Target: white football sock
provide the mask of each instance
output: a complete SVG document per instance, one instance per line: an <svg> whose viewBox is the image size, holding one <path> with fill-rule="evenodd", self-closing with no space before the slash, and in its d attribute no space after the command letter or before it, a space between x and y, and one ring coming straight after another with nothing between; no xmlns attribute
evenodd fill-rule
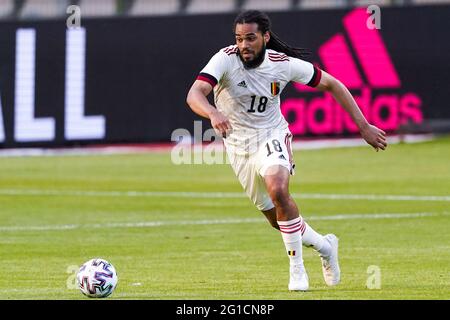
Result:
<svg viewBox="0 0 450 320"><path fill-rule="evenodd" d="M327 240L313 229L304 221L302 221L303 223L302 230L302 239L303 245L308 247L312 247L322 255L325 256L329 256L331 253L331 246Z"/></svg>
<svg viewBox="0 0 450 320"><path fill-rule="evenodd" d="M290 265L303 265L302 252L302 234L301 236L302 219L300 217L287 221L277 221L280 229L283 241L285 245L288 256L290 260Z"/></svg>

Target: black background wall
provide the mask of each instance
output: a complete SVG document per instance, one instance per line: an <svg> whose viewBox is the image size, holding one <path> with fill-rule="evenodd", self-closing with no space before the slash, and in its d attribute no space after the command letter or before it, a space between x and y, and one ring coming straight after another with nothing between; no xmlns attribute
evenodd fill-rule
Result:
<svg viewBox="0 0 450 320"><path fill-rule="evenodd" d="M0 147L53 146L100 143L145 142L170 141L171 133L178 128L185 128L192 132L194 127L193 120L201 120L187 108L185 98L191 84L212 55L220 49L233 43L232 24L234 14L189 16L106 19L92 20L82 19L82 26L86 31L85 116L102 115L105 120L105 136L98 138L68 139L64 133L65 122L66 36L67 29L65 20L21 23L0 23L0 97L1 101L0 132ZM387 94L400 96L412 92L421 99L420 110L424 120L450 118L450 110L447 106L450 99L450 43L449 39L450 21L450 6L430 7L382 8L380 34L402 83L401 87L394 89L374 89L372 95ZM47 141L16 141L15 129L16 31L20 29L36 29L35 117L55 118L55 137ZM287 42L297 46L308 48L313 52L309 60L321 64L320 58L317 53L318 48L335 34L344 30L342 19L351 11L347 10L324 10L316 11L270 13L274 31ZM316 92L300 92L290 85L283 93L282 99L298 98L306 100L321 96ZM289 121L298 121L295 115L288 114ZM307 129L302 134L308 136L315 134ZM207 129L210 125L205 119L203 128ZM342 130L339 134L348 134L352 131ZM324 135L337 135L334 130ZM355 95L360 91L352 90Z"/></svg>

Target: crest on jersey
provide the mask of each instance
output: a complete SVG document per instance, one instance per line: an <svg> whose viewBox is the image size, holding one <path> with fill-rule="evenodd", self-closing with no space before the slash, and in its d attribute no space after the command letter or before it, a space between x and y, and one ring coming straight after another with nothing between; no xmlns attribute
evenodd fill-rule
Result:
<svg viewBox="0 0 450 320"><path fill-rule="evenodd" d="M275 81L271 83L271 94L274 96L278 95L280 92L280 82L277 82Z"/></svg>

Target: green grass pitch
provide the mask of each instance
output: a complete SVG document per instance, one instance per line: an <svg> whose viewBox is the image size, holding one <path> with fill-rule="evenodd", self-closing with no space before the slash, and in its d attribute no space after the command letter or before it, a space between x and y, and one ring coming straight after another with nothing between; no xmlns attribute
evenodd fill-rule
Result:
<svg viewBox="0 0 450 320"><path fill-rule="evenodd" d="M109 299L423 299L450 299L450 138L441 138L431 142L391 145L386 151L377 153L368 146L362 147L301 151L295 153L296 174L291 181L291 189L305 219L318 231L324 234L332 232L340 238L341 284L331 288L326 286L322 277L319 256L309 248L304 248L304 259L310 280L310 292L288 292L288 261L279 232L272 228L244 195L229 165L173 165L169 153L113 155L0 158L0 299L86 299L74 285L74 269L91 258L100 257L107 259L116 267L119 277L118 287ZM354 195L371 195L358 198Z"/></svg>

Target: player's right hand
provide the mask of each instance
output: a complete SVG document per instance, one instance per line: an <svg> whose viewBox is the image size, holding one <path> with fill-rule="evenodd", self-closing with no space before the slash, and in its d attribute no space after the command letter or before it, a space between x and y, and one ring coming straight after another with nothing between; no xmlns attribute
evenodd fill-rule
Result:
<svg viewBox="0 0 450 320"><path fill-rule="evenodd" d="M224 138L226 138L228 134L231 130L232 128L230 123L227 117L223 115L220 111L217 110L210 114L210 116L211 124L218 134L219 134Z"/></svg>

